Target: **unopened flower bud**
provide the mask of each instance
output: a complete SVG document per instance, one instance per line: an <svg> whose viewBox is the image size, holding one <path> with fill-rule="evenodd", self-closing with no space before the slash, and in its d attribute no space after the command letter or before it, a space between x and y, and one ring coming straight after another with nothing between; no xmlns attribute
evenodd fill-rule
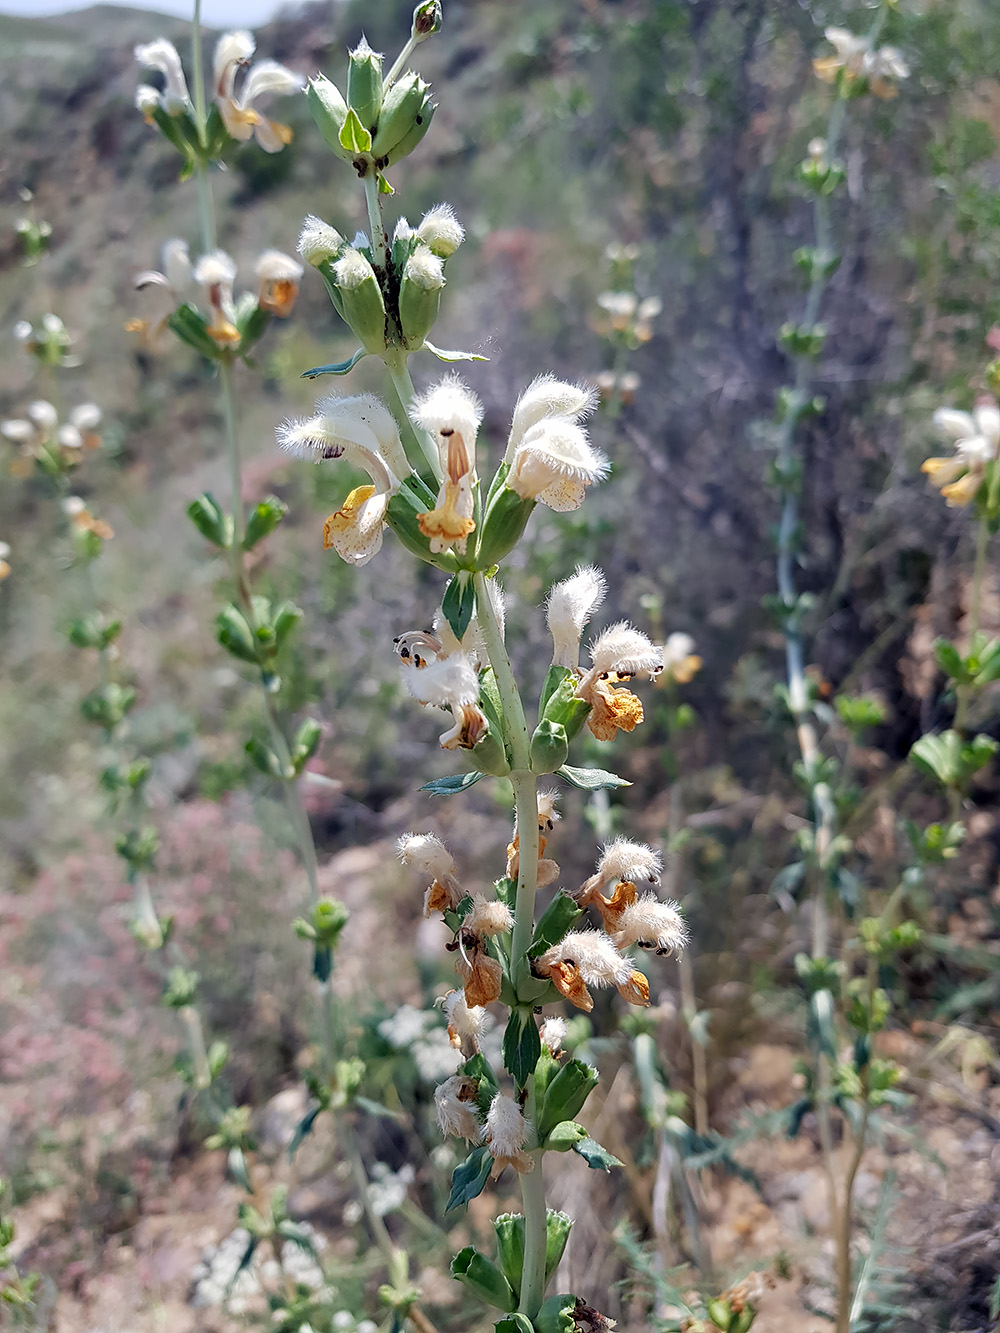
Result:
<svg viewBox="0 0 1000 1333"><path fill-rule="evenodd" d="M374 135L382 103L383 80L382 73L382 56L371 48L363 36L361 42L350 54L348 81L348 105L354 111L362 126Z"/></svg>
<svg viewBox="0 0 1000 1333"><path fill-rule="evenodd" d="M399 292L399 313L400 327L406 347L412 350L418 349L432 329L440 308L441 292L445 284L442 261L427 245L421 244L414 249L405 266Z"/></svg>
<svg viewBox="0 0 1000 1333"><path fill-rule="evenodd" d="M308 215L304 220L297 245L297 251L306 263L317 266L327 260L334 259L344 246L344 239L333 227L314 215Z"/></svg>
<svg viewBox="0 0 1000 1333"><path fill-rule="evenodd" d="M415 233L439 258L448 258L457 250L464 240L465 232L450 205L442 203L429 210L424 216Z"/></svg>
<svg viewBox="0 0 1000 1333"><path fill-rule="evenodd" d="M371 263L357 250L349 247L333 266L333 279L340 293L344 318L369 353L382 354L386 347L386 315L383 297Z"/></svg>

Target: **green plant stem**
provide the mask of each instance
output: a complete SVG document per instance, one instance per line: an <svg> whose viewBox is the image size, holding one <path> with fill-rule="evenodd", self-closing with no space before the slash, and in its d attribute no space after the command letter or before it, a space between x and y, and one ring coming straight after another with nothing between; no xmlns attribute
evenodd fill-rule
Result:
<svg viewBox="0 0 1000 1333"><path fill-rule="evenodd" d="M383 93L387 91L403 71L410 56L418 44L418 39L412 32L410 37L383 81Z"/></svg>
<svg viewBox="0 0 1000 1333"><path fill-rule="evenodd" d="M203 1026L198 1008L192 1005L185 1005L180 1011L188 1042L195 1088L203 1091L210 1087L212 1080L208 1059Z"/></svg>
<svg viewBox="0 0 1000 1333"><path fill-rule="evenodd" d="M364 176L364 189L370 227L375 267L384 270L387 263L388 253L387 241L378 194L378 180L374 172L370 171Z"/></svg>
<svg viewBox="0 0 1000 1333"><path fill-rule="evenodd" d="M979 520L976 538L976 548L969 609L969 652L974 651L973 643L980 630L982 591L990 535L987 518L983 515ZM961 684L956 687L956 707L953 725L955 730L962 734L966 730L969 711L976 688L969 684ZM996 469L1000 475L1000 466Z"/></svg>
<svg viewBox="0 0 1000 1333"><path fill-rule="evenodd" d="M354 1182L356 1194L364 1212L369 1229L386 1265L389 1282L399 1292L405 1288L408 1278L408 1267L406 1254L395 1246L383 1219L374 1209L371 1199L369 1183L353 1124L348 1113L336 1116L336 1122Z"/></svg>
<svg viewBox="0 0 1000 1333"><path fill-rule="evenodd" d="M537 780L530 767L530 743L523 706L484 574L475 573L477 612L507 723L513 767L510 777L514 790L516 824L518 835L518 876L510 959L515 987L528 965L526 955L533 934L539 848ZM541 1149L531 1151L533 1170L519 1176L525 1220L525 1244L519 1310L533 1319L544 1297L545 1274L546 1222L547 1215ZM532 1123L535 1115L534 1079L528 1076L525 1116Z"/></svg>
<svg viewBox="0 0 1000 1333"><path fill-rule="evenodd" d="M385 364L405 417L409 418L409 411L416 399L416 391L409 373L407 363L408 352L401 348L388 348L384 357ZM440 459L437 444L432 435L421 427L411 422L413 432L433 476L437 481L441 479Z"/></svg>
<svg viewBox="0 0 1000 1333"><path fill-rule="evenodd" d="M851 1247L853 1216L853 1199L856 1176L865 1152L870 1109L866 1094L861 1120L853 1143L851 1156L844 1184L843 1204L835 1221L836 1270L838 1297L837 1308L836 1333L851 1333L852 1280Z"/></svg>

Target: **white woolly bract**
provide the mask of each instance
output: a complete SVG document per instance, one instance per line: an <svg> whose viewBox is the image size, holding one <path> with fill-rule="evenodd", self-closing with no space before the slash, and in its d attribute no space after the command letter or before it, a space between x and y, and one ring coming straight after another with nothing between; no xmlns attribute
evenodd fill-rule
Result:
<svg viewBox="0 0 1000 1333"><path fill-rule="evenodd" d="M630 626L625 620L607 628L594 640L589 649L594 669L599 673L616 672L623 674L654 674L663 669L663 650L654 645L646 635Z"/></svg>
<svg viewBox="0 0 1000 1333"><path fill-rule="evenodd" d="M472 909L463 920L463 928L477 935L493 935L513 930L513 915L508 907L499 900L488 900L482 895L474 895Z"/></svg>
<svg viewBox="0 0 1000 1333"><path fill-rule="evenodd" d="M334 256L344 243L342 236L330 225L314 215L307 215L303 222L297 245L297 251L307 263L315 266Z"/></svg>
<svg viewBox="0 0 1000 1333"><path fill-rule="evenodd" d="M457 375L452 374L440 380L417 398L410 410L410 416L414 423L433 434L437 435L443 432L459 432L471 453L483 415L483 407L481 401L462 381Z"/></svg>
<svg viewBox="0 0 1000 1333"><path fill-rule="evenodd" d="M411 667L404 670L404 678L408 691L419 702L444 706L460 707L476 703L478 696L478 677L471 660L463 652L431 663L420 669Z"/></svg>
<svg viewBox="0 0 1000 1333"><path fill-rule="evenodd" d="M617 838L605 845L595 873L605 885L624 880L634 883L647 882L658 883L662 864L661 852L651 847L625 838Z"/></svg>
<svg viewBox="0 0 1000 1333"><path fill-rule="evenodd" d="M442 258L449 258L465 240L465 232L451 206L445 202L435 206L424 215L416 233L425 244L437 255Z"/></svg>
<svg viewBox="0 0 1000 1333"><path fill-rule="evenodd" d="M685 946L688 936L677 903L670 901L661 901L651 894L645 894L624 909L617 923L617 928L613 935L614 942L620 949L636 943L663 950L677 951Z"/></svg>
<svg viewBox="0 0 1000 1333"><path fill-rule="evenodd" d="M368 260L356 248L349 248L333 266L333 275L336 285L347 290L355 290L370 278L375 281L374 271Z"/></svg>
<svg viewBox="0 0 1000 1333"><path fill-rule="evenodd" d="M274 249L270 249L261 253L256 264L256 276L263 281L292 281L296 282L302 277L303 271L302 265L286 254Z"/></svg>
<svg viewBox="0 0 1000 1333"><path fill-rule="evenodd" d="M589 929L569 933L564 939L541 955L537 961L540 969L550 968L557 963L564 962L574 964L585 984L601 987L627 983L633 970L631 964L621 955L605 932Z"/></svg>
<svg viewBox="0 0 1000 1333"><path fill-rule="evenodd" d="M522 1150L529 1137L530 1127L516 1101L508 1096L497 1092L490 1106L486 1119L486 1138L491 1153L498 1158L513 1158Z"/></svg>
<svg viewBox="0 0 1000 1333"><path fill-rule="evenodd" d="M603 572L593 566L580 565L571 577L554 585L549 594L546 611L548 625L553 638L555 664L574 669L578 666L580 640L584 627L605 596L606 582Z"/></svg>
<svg viewBox="0 0 1000 1333"><path fill-rule="evenodd" d="M46 400L36 400L27 407L27 416L40 430L47 431L53 430L56 426L58 421L58 414L54 406Z"/></svg>
<svg viewBox="0 0 1000 1333"><path fill-rule="evenodd" d="M554 1016L545 1019L540 1028L540 1037L541 1041L553 1055L557 1054L561 1048L568 1030L568 1024L565 1018Z"/></svg>
<svg viewBox="0 0 1000 1333"><path fill-rule="evenodd" d="M456 867L449 852L441 840L432 834L407 833L397 839L397 852L403 862L435 878L456 874Z"/></svg>
<svg viewBox="0 0 1000 1333"><path fill-rule="evenodd" d="M479 1142L482 1137L482 1127L474 1110L476 1102L463 1100L459 1094L472 1092L472 1080L456 1074L438 1086L434 1095L437 1122L445 1137L460 1137L472 1142Z"/></svg>
<svg viewBox="0 0 1000 1333"><path fill-rule="evenodd" d="M218 284L232 284L236 275L236 265L232 258L220 248L201 257L195 266L193 276L198 284L206 287Z"/></svg>
<svg viewBox="0 0 1000 1333"><path fill-rule="evenodd" d="M478 1039L482 1032L487 1010L481 1006L469 1006L466 1001L464 990L459 989L449 992L443 999L443 1009L448 1025L455 1028L461 1037Z"/></svg>
<svg viewBox="0 0 1000 1333"><path fill-rule="evenodd" d="M537 377L519 397L514 410L505 461L510 462L513 450L521 441L528 430L546 417L563 417L572 420L580 420L591 414L597 405L597 397L592 387L572 384L558 380L551 374L547 373Z"/></svg>
<svg viewBox="0 0 1000 1333"><path fill-rule="evenodd" d="M404 268L404 280L411 282L423 289L429 291L441 289L446 283L442 260L425 245L419 245L409 257Z"/></svg>

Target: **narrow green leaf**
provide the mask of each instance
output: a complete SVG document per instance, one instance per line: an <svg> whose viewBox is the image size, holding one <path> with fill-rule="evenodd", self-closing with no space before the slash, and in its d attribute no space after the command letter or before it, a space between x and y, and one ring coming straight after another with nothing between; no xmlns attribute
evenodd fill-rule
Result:
<svg viewBox="0 0 1000 1333"><path fill-rule="evenodd" d="M359 348L352 356L345 361L338 363L332 363L314 367L302 373L300 377L313 379L322 375L343 375L347 373L364 357L369 354L365 348Z"/></svg>
<svg viewBox="0 0 1000 1333"><path fill-rule="evenodd" d="M591 791L606 789L613 789L632 785L630 781L624 779L608 771L600 769L579 768L564 764L557 770L558 774L572 785L582 790Z"/></svg>
<svg viewBox="0 0 1000 1333"><path fill-rule="evenodd" d="M452 1177L452 1186L445 1212L449 1212L458 1207L467 1205L470 1200L478 1196L484 1188L493 1163L492 1157L487 1147L480 1147L473 1150L465 1160L455 1168Z"/></svg>
<svg viewBox="0 0 1000 1333"><path fill-rule="evenodd" d="M253 1194L253 1187L250 1179L246 1159L243 1151L240 1147L236 1146L229 1149L227 1164L229 1172L234 1181L249 1194Z"/></svg>
<svg viewBox="0 0 1000 1333"><path fill-rule="evenodd" d="M244 549L249 551L260 541L274 531L287 513L287 505L276 496L270 495L252 507L248 515L245 533L242 544Z"/></svg>
<svg viewBox="0 0 1000 1333"><path fill-rule="evenodd" d="M573 925L583 914L583 910L565 891L559 891L546 908L536 926L528 954L529 958L535 958L563 939Z"/></svg>
<svg viewBox="0 0 1000 1333"><path fill-rule="evenodd" d="M510 1283L496 1265L470 1245L463 1248L453 1258L450 1269L453 1277L467 1287L484 1302L508 1313L512 1312L517 1302Z"/></svg>
<svg viewBox="0 0 1000 1333"><path fill-rule="evenodd" d="M482 778L483 773L478 771L451 775L435 779L421 786L418 790L428 792L434 795L454 795L466 790Z"/></svg>
<svg viewBox="0 0 1000 1333"><path fill-rule="evenodd" d="M585 1127L574 1121L562 1121L554 1127L545 1140L543 1146L547 1150L562 1152L569 1151L584 1140L589 1137L589 1132Z"/></svg>
<svg viewBox="0 0 1000 1333"><path fill-rule="evenodd" d="M371 148L372 140L370 132L362 124L357 114L353 108L349 108L344 124L339 135L340 144L348 152L353 154L367 153Z"/></svg>
<svg viewBox="0 0 1000 1333"><path fill-rule="evenodd" d="M508 1021L503 1038L503 1057L505 1066L511 1074L519 1088L523 1087L533 1071L541 1053L541 1044L538 1027L534 1015L530 1009L520 1006L513 1010Z"/></svg>
<svg viewBox="0 0 1000 1333"><path fill-rule="evenodd" d="M423 346L443 362L479 361L483 362L488 361L489 357L470 352L448 350L439 348L428 340L424 339Z"/></svg>
<svg viewBox="0 0 1000 1333"><path fill-rule="evenodd" d="M591 1169L610 1171L612 1167L622 1166L621 1161L591 1138L587 1137L580 1142L573 1145L572 1150L582 1157Z"/></svg>

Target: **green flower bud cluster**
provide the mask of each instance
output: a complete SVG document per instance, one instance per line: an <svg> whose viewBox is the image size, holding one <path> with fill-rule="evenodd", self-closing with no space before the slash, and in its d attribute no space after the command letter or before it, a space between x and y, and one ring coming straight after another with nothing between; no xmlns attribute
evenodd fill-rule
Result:
<svg viewBox="0 0 1000 1333"><path fill-rule="evenodd" d="M312 115L326 142L341 159L351 164L361 180L373 175L378 179L384 192L392 192L384 178L384 171L410 154L426 134L436 108L430 97L430 86L411 70L393 81L383 80L381 56L363 41L350 55L346 99L334 83L322 74L311 80L307 89L307 98Z"/></svg>

